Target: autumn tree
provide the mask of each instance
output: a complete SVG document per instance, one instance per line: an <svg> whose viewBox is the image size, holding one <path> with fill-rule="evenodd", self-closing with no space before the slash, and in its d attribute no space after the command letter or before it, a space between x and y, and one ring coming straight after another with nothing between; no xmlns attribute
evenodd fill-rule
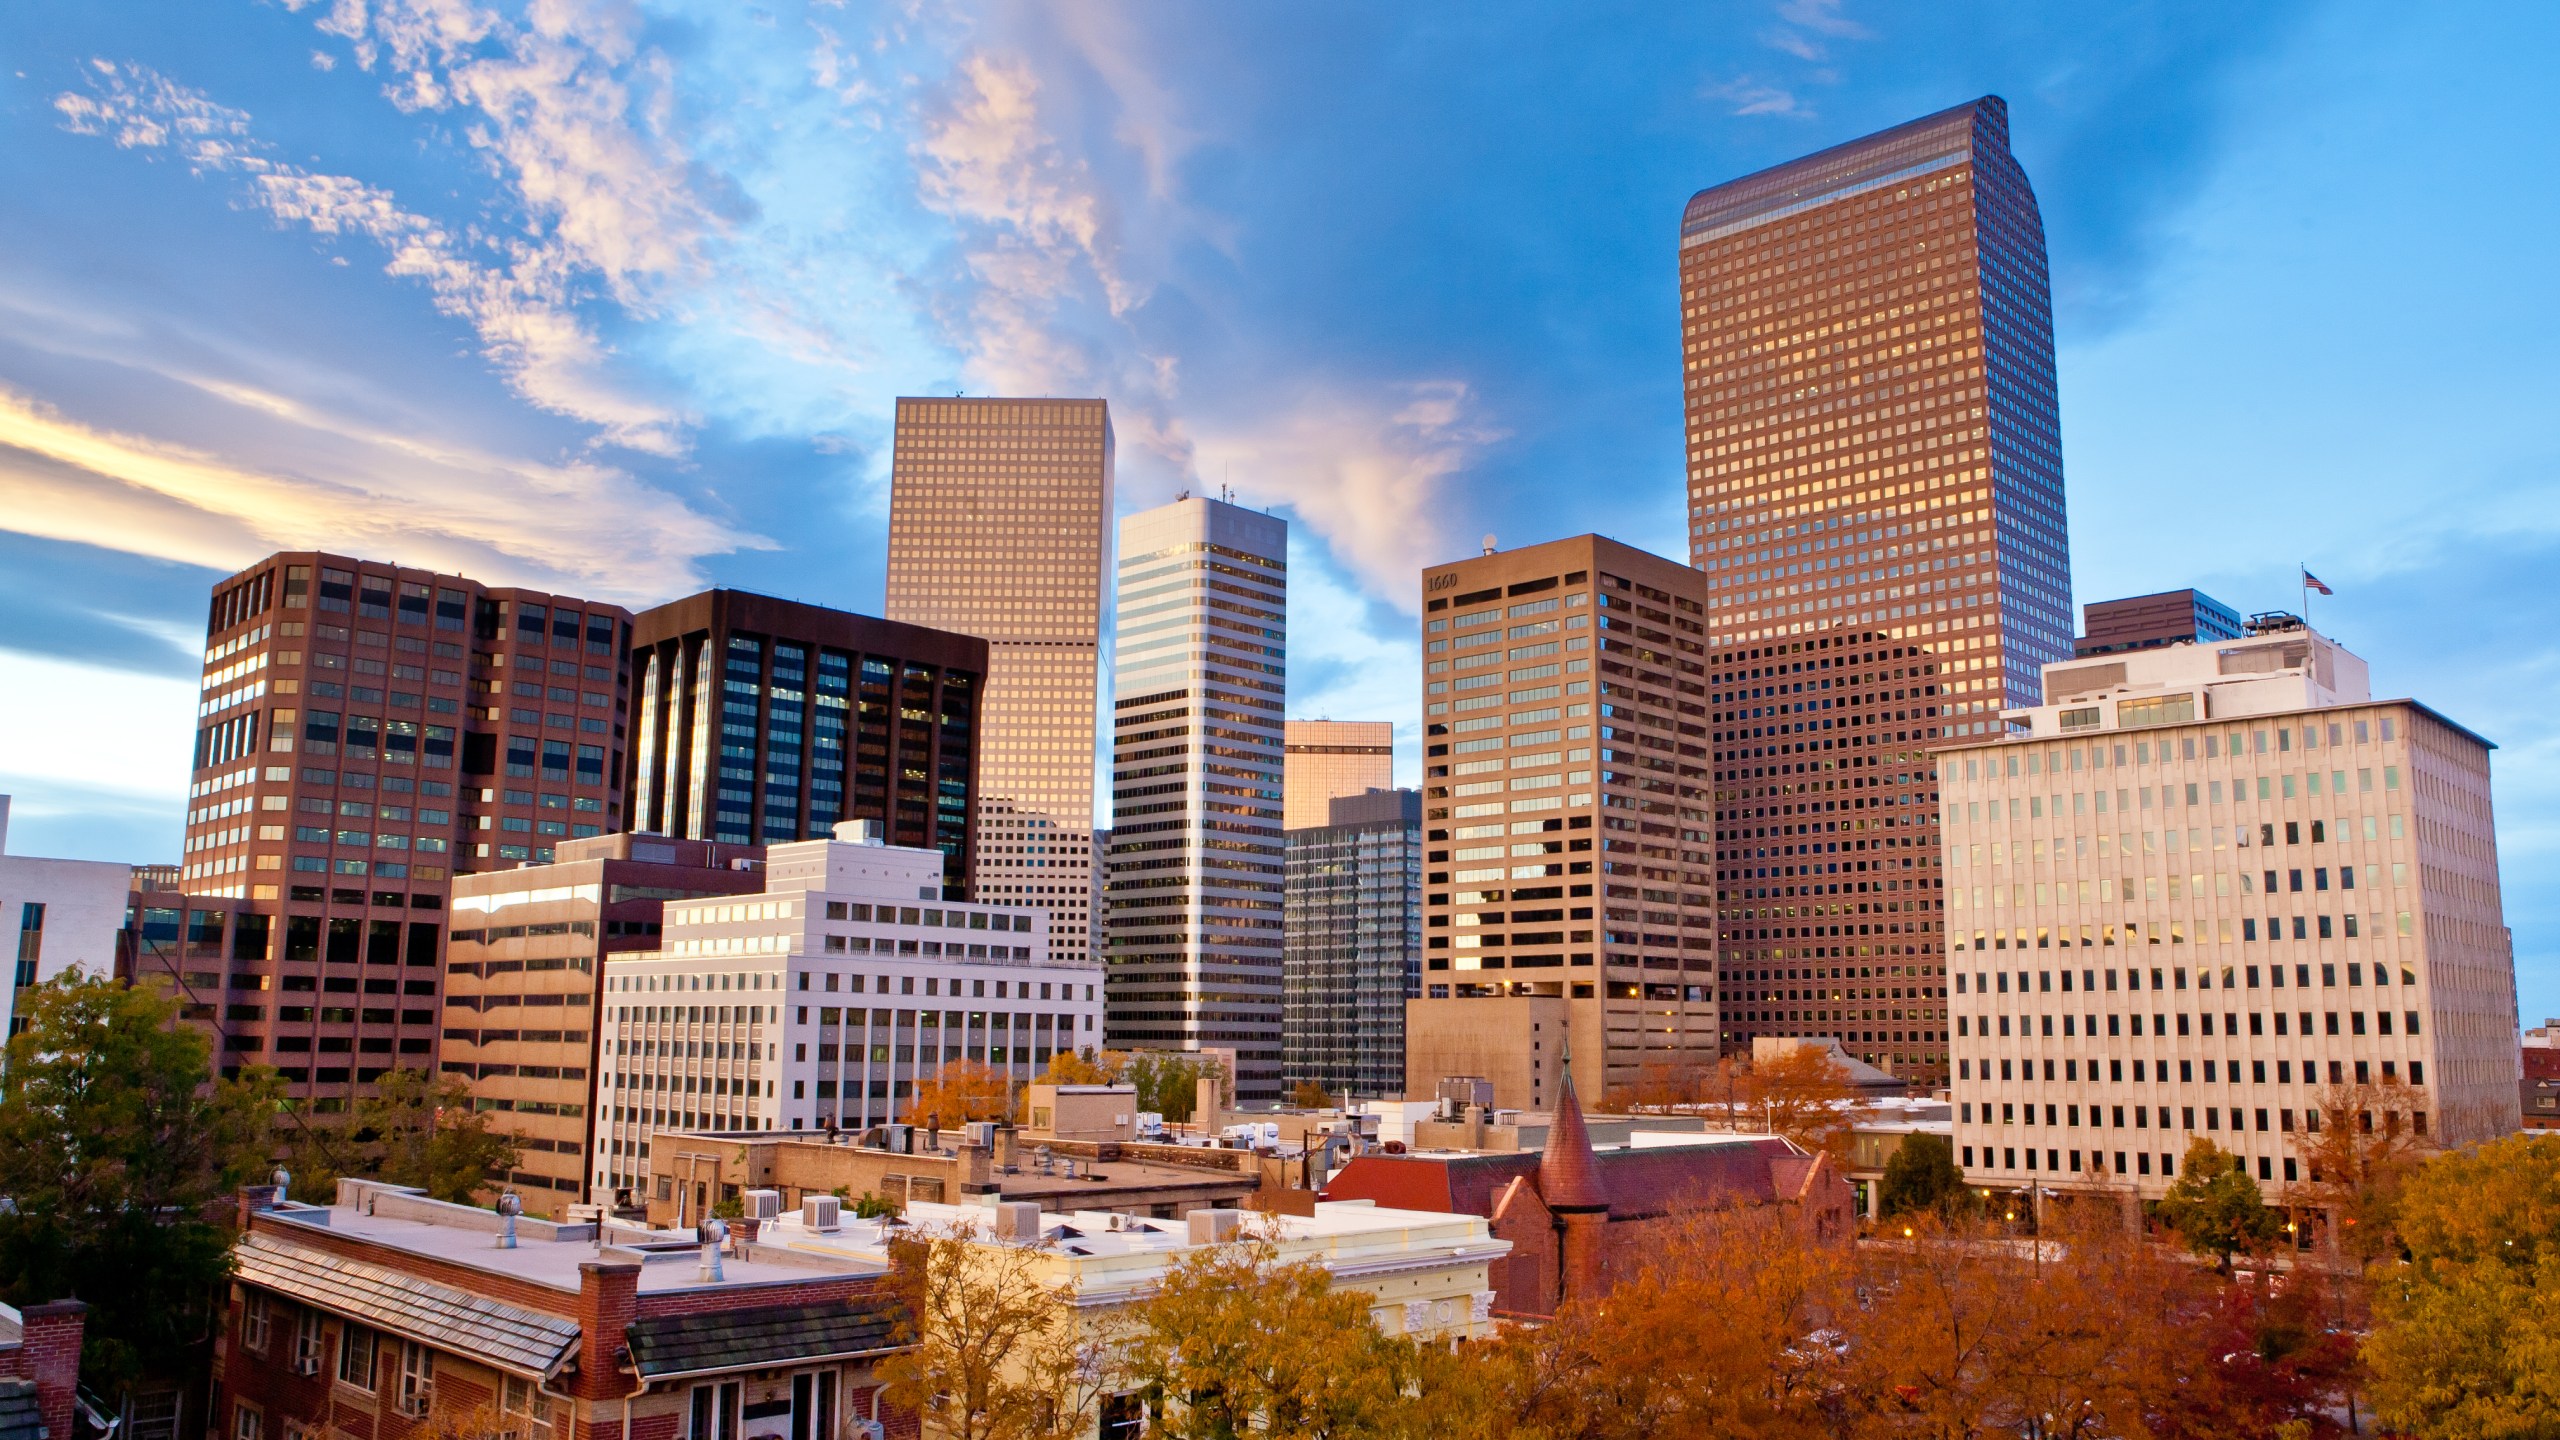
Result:
<svg viewBox="0 0 2560 1440"><path fill-rule="evenodd" d="M2288 1201L2322 1216L2322 1244L2335 1269L2341 1261L2358 1269L2397 1252L2395 1225L2398 1198L2404 1181L2434 1150L2413 1117L2425 1104L2419 1091L2397 1082L2331 1085L2318 1092L2292 1144L2304 1178L2287 1187Z"/></svg>
<svg viewBox="0 0 2560 1440"><path fill-rule="evenodd" d="M1042 1076L1042 1083L1057 1085L1107 1085L1120 1083L1128 1064L1127 1052L1059 1050L1053 1054Z"/></svg>
<svg viewBox="0 0 2560 1440"><path fill-rule="evenodd" d="M1015 1088L1006 1071L983 1061L965 1059L944 1062L936 1073L918 1081L905 1113L908 1123L933 1129L954 1128L973 1121L1010 1119L1014 1110Z"/></svg>
<svg viewBox="0 0 2560 1440"><path fill-rule="evenodd" d="M1040 1247L953 1234L926 1234L898 1240L891 1248L902 1304L901 1349L880 1366L891 1400L925 1414L932 1433L948 1440L1074 1440L1085 1433L1114 1378L1108 1322L1081 1318L1070 1299L1050 1282Z"/></svg>
<svg viewBox="0 0 2560 1440"><path fill-rule="evenodd" d="M272 1073L255 1069L238 1082L214 1078L203 1033L180 1022L174 1000L75 970L19 992L17 1003L26 1028L8 1041L0 1083L0 1250L0 1296L15 1306L73 1297L88 1302L83 1380L117 1391L146 1376L172 1376L213 1321L228 1262L228 1233L208 1210L236 1186L265 1176L270 1122L279 1092Z"/></svg>
<svg viewBox="0 0 2560 1440"><path fill-rule="evenodd" d="M1845 1246L1809 1242L1779 1206L1693 1210L1674 1217L1649 1237L1642 1263L1616 1279L1604 1300L1570 1303L1549 1325L1508 1331L1484 1359L1486 1372L1519 1434L1597 1440L1630 1440L1659 1435L1788 1437L1824 1434L1840 1361L1829 1322L1847 1298L1850 1254Z"/></svg>
<svg viewBox="0 0 2560 1440"><path fill-rule="evenodd" d="M1146 1394L1158 1417L1150 1433L1166 1440L1239 1440L1247 1435L1281 1440L1435 1433L1416 1407L1424 1376L1434 1371L1413 1342L1383 1334L1371 1319L1367 1294L1335 1287L1321 1264L1280 1262L1268 1242L1250 1239L1194 1250L1169 1271L1154 1294L1124 1310L1120 1352L1123 1381Z"/></svg>
<svg viewBox="0 0 2560 1440"><path fill-rule="evenodd" d="M1699 1102L1713 1092L1708 1069L1691 1062L1656 1060L1643 1064L1634 1080L1604 1092L1603 1107L1616 1113L1659 1112Z"/></svg>
<svg viewBox="0 0 2560 1440"><path fill-rule="evenodd" d="M1772 1048L1774 1052L1755 1056L1748 1066L1735 1071L1743 1120L1758 1119L1770 1132L1789 1139L1809 1151L1828 1151L1843 1159L1851 1128L1864 1115L1858 1093L1846 1070L1824 1045L1799 1044Z"/></svg>
<svg viewBox="0 0 2560 1440"><path fill-rule="evenodd" d="M1974 1197L1954 1159L1954 1147L1947 1136L1925 1133L1908 1134L1886 1163L1880 1182L1879 1206L1887 1217L1922 1211L1950 1211L1971 1207Z"/></svg>
<svg viewBox="0 0 2560 1440"><path fill-rule="evenodd" d="M2363 1350L2376 1412L2392 1428L2423 1440L2481 1437L2509 1440L2560 1435L2560 1149L2541 1136L2513 1135L2466 1152L2442 1155L2409 1172L2399 1194L2396 1219L2409 1264L2375 1291L2375 1324Z"/></svg>
<svg viewBox="0 0 2560 1440"><path fill-rule="evenodd" d="M2259 1253L2282 1232L2283 1216L2265 1204L2257 1183L2246 1174L2242 1160L2200 1135L2190 1142L2177 1177L2159 1204L2158 1214L2196 1254L2214 1258L2222 1274L2230 1273L2235 1252Z"/></svg>

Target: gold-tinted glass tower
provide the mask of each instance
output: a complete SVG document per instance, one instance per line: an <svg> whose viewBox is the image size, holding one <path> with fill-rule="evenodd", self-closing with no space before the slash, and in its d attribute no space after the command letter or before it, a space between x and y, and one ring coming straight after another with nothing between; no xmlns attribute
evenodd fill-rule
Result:
<svg viewBox="0 0 2560 1440"><path fill-rule="evenodd" d="M1288 720L1285 725L1284 828L1293 829L1330 825L1330 802L1333 798L1358 796L1367 791L1393 788L1393 722L1382 721Z"/></svg>
<svg viewBox="0 0 2560 1440"><path fill-rule="evenodd" d="M1096 399L904 398L897 404L886 618L980 636L990 643L980 739L978 899L1039 904L1051 913L1053 951L1066 963L1094 958L1094 811L1100 640L1114 483L1113 437L1105 401Z"/></svg>
<svg viewBox="0 0 2560 1440"><path fill-rule="evenodd" d="M1932 748L2000 734L2000 710L2039 701L2041 665L2071 654L2069 578L2049 288L2040 217L2028 180L2008 149L2006 105L1989 97L1699 193L1683 215L1680 262L1691 562L1708 576L1727 1045L1745 1047L1753 1035L1838 1036L1852 1054L1926 1083L1946 1080L1945 958Z"/></svg>

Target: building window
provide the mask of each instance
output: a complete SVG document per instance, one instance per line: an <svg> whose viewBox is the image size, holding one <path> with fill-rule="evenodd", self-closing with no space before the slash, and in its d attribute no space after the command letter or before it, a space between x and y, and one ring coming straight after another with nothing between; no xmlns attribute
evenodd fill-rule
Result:
<svg viewBox="0 0 2560 1440"><path fill-rule="evenodd" d="M322 1315L317 1310L304 1309L297 1312L294 1347L294 1372L303 1375L315 1375L319 1373L323 1357Z"/></svg>
<svg viewBox="0 0 2560 1440"><path fill-rule="evenodd" d="M413 1341L403 1341L397 1398L398 1408L405 1414L420 1416L426 1415L432 1406L434 1390L434 1350Z"/></svg>
<svg viewBox="0 0 2560 1440"><path fill-rule="evenodd" d="M362 1326L347 1323L341 1331L337 1377L340 1382L369 1392L375 1388L375 1367L377 1348L377 1337L373 1331Z"/></svg>
<svg viewBox="0 0 2560 1440"><path fill-rule="evenodd" d="M262 1413L246 1403L236 1403L232 1440L262 1440Z"/></svg>
<svg viewBox="0 0 2560 1440"><path fill-rule="evenodd" d="M244 1298L240 1334L243 1349L253 1353L264 1353L268 1346L271 1328L271 1301L264 1293L251 1292Z"/></svg>
<svg viewBox="0 0 2560 1440"><path fill-rule="evenodd" d="M691 1391L689 1426L685 1440L738 1440L741 1381L726 1381L694 1385Z"/></svg>

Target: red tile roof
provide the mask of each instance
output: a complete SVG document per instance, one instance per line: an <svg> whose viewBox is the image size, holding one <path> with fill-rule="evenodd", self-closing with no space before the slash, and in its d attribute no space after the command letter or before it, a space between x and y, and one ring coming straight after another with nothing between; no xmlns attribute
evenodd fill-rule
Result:
<svg viewBox="0 0 2560 1440"><path fill-rule="evenodd" d="M1800 1198L1813 1163L1779 1138L1758 1138L1711 1145L1607 1149L1589 1153L1597 1182L1612 1220L1640 1219L1690 1205L1724 1202L1757 1203ZM1540 1156L1523 1152L1499 1154L1465 1153L1357 1156L1332 1178L1325 1197L1334 1200L1368 1199L1381 1206L1490 1217L1503 1189L1513 1177L1526 1176L1552 1208L1558 1201Z"/></svg>

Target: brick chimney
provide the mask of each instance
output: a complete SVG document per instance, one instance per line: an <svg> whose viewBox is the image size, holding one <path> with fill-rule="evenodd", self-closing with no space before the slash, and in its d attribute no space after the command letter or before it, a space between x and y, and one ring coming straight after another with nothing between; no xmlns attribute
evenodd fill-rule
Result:
<svg viewBox="0 0 2560 1440"><path fill-rule="evenodd" d="M579 1265L581 1285L574 1315L582 1331L577 1377L568 1390L580 1399L597 1401L619 1398L631 1388L631 1381L622 1373L620 1357L625 1346L627 1329L636 1316L641 1264L628 1261L584 1261Z"/></svg>
<svg viewBox="0 0 2560 1440"><path fill-rule="evenodd" d="M75 1300L59 1300L23 1309L23 1341L20 1362L22 1376L36 1383L40 1412L49 1436L64 1440L74 1435L74 1407L84 1335L86 1304Z"/></svg>

